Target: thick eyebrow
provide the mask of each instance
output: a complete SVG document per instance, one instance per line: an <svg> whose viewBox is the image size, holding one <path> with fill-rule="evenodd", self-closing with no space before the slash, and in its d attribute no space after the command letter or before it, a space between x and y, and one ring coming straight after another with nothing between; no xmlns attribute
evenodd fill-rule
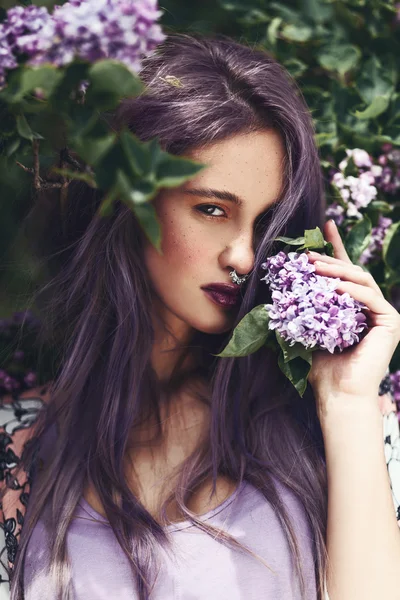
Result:
<svg viewBox="0 0 400 600"><path fill-rule="evenodd" d="M206 197L210 199L217 198L221 200L229 201L233 203L240 208L244 203L242 199L234 193L226 190L218 190L211 188L191 188L183 190L183 194ZM265 214L273 207L278 199L275 199L268 208L267 211L262 211L257 218Z"/></svg>
<svg viewBox="0 0 400 600"><path fill-rule="evenodd" d="M243 205L242 199L235 194L231 192L224 190L218 190L210 188L189 188L191 189L182 190L184 194L200 196L205 197L210 199L215 198L222 200L229 201L240 207Z"/></svg>

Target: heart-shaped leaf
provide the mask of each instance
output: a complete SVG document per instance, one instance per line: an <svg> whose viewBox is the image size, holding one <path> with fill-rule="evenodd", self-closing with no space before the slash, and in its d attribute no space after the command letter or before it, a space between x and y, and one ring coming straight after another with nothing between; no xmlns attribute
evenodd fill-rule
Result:
<svg viewBox="0 0 400 600"><path fill-rule="evenodd" d="M255 352L265 343L267 339L273 332L268 329L269 315L263 303L254 308L242 318L238 325L233 329L233 334L228 344L221 353L214 355L220 357L241 357L246 356Z"/></svg>

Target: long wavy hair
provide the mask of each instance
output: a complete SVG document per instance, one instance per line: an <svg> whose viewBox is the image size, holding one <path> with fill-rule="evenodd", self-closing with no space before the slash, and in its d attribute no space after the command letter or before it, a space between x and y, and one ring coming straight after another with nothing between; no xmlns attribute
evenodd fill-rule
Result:
<svg viewBox="0 0 400 600"><path fill-rule="evenodd" d="M154 335L152 317L153 289L143 262L143 232L133 212L123 202L117 202L114 214L104 219L96 213L102 193L77 180L69 184L67 201L60 210L56 191L38 194L24 227L33 252L44 265L46 275L33 297L42 321L41 338L57 347L60 365L52 383L51 399L37 420L37 444L48 429L57 426L57 440L40 476L36 471L32 444L23 462L35 476L29 506L13 570L11 590L12 600L23 599L23 565L30 534L47 505L49 509L50 579L54 584L54 599L72 598L71 568L66 547L67 530L87 482L95 488L120 547L130 561L139 600L149 600L159 547L169 548L170 537L129 488L122 465L137 426L155 416L161 437L160 403L198 375L207 381L209 392L198 397L210 410L210 426L194 452L180 465L176 487L163 505L163 517L168 524L167 506L174 499L184 519L235 550L252 552L229 535L198 519L187 507L192 494L207 478L212 477L214 494L218 475L228 476L240 485L245 479L276 507L305 596L300 553L292 523L274 480L288 486L300 501L312 532L318 597L322 600L328 558L326 553L327 483L324 451L314 398L309 385L302 399L278 369L276 357L267 346L242 359L213 357L226 346L232 332L209 335L196 330L168 381L159 381L150 363ZM127 127L144 142L157 136L163 149L178 156L238 133L276 129L285 141L284 190L281 200L256 222L253 272L243 288L242 301L232 329L253 306L272 300L260 264L277 249L277 235L297 236L324 223L325 208L324 185L310 112L295 81L264 49L249 46L225 36L172 33L144 60L140 76L147 89L137 97L124 99L114 112L102 115L114 128ZM183 359L195 355L197 368L183 370ZM167 74L181 79L182 88L169 84Z"/></svg>

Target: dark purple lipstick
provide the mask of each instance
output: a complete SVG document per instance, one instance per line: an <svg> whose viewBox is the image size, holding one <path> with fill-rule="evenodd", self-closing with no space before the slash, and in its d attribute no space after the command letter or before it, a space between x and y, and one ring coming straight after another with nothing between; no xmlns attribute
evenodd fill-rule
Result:
<svg viewBox="0 0 400 600"><path fill-rule="evenodd" d="M212 283L201 287L206 293L211 300L216 304L224 308L232 308L236 306L239 302L240 287L235 284Z"/></svg>

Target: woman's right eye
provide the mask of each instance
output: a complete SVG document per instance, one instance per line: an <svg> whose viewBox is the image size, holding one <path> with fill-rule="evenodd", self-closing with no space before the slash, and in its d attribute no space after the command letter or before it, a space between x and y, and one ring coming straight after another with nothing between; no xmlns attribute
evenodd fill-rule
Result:
<svg viewBox="0 0 400 600"><path fill-rule="evenodd" d="M214 210L214 209L218 209L226 214L224 210L220 207L218 205L208 204L204 204L194 207L201 213L211 218L219 218L223 216L224 215L213 215L203 211L202 209L206 209L210 208Z"/></svg>

